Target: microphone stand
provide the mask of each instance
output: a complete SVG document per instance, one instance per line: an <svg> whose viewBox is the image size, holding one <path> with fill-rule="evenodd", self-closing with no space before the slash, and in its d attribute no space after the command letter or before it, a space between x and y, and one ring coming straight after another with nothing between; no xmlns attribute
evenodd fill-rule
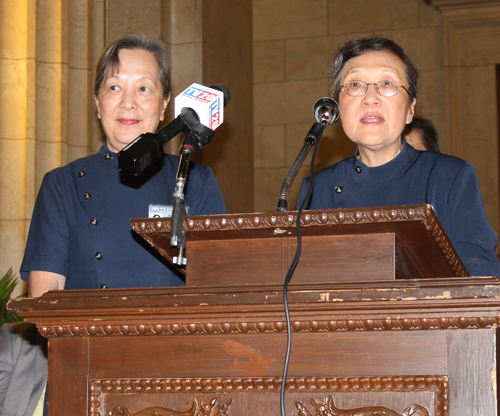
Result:
<svg viewBox="0 0 500 416"><path fill-rule="evenodd" d="M198 123L186 134L180 150L180 158L178 170L176 177L176 184L173 196L173 202L174 202L171 221L171 231L170 246L179 248L178 256L172 257L172 263L184 267L187 263L187 259L184 255L184 251L186 247L186 237L183 228L183 222L184 218L187 214L184 204L184 190L187 180L189 164L191 156L195 154L195 148L200 150L207 146L215 135L214 131L200 123Z"/></svg>
<svg viewBox="0 0 500 416"><path fill-rule="evenodd" d="M280 194L277 210L280 212L288 211L288 193L291 185L301 167L311 148L315 146L321 138L324 130L328 125L324 123L314 123L305 138L305 142L300 152L294 162L289 172L283 182Z"/></svg>

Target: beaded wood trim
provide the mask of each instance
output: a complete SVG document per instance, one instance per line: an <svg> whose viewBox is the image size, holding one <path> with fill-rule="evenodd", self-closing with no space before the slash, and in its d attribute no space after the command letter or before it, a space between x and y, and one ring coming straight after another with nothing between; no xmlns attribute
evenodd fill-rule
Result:
<svg viewBox="0 0 500 416"><path fill-rule="evenodd" d="M237 395L243 393L279 393L281 386L281 377L267 377L265 378L170 378L141 379L96 379L90 380L89 402L90 416L104 416L103 412L105 407L105 394L153 394L186 393L191 395L200 394L225 394L234 404L237 400ZM293 377L287 379L286 392L299 392L305 395L305 401L311 402L307 393L325 393L325 396L335 394L373 392L431 392L434 396L435 409L431 414L438 416L448 416L448 378L444 376L406 376L372 377Z"/></svg>
<svg viewBox="0 0 500 416"><path fill-rule="evenodd" d="M39 325L39 331L45 338L62 337L115 336L162 335L203 335L253 333L277 333L286 331L286 323L282 321L236 322L218 322L190 323L146 324L138 324L98 325L94 324L72 325ZM386 331L393 330L435 330L458 329L480 329L497 327L500 320L500 316L483 316L480 317L404 318L400 317L379 319L316 320L308 321L293 320L292 327L293 332L322 332L372 330Z"/></svg>

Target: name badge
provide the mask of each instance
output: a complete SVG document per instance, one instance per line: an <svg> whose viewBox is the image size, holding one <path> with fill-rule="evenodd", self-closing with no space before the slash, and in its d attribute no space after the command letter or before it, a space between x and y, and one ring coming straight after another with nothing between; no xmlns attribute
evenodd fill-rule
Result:
<svg viewBox="0 0 500 416"><path fill-rule="evenodd" d="M150 204L149 207L148 218L171 218L172 216L173 206L171 205L164 205ZM188 216L189 214L189 207L186 207L186 212Z"/></svg>

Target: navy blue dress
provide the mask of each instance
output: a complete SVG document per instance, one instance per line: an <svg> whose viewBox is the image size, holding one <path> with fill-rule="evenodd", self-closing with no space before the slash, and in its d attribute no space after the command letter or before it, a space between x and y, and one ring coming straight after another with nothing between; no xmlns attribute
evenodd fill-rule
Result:
<svg viewBox="0 0 500 416"><path fill-rule="evenodd" d="M29 271L48 271L66 276L65 289L82 289L99 288L103 284L110 288L131 287L155 287L184 285L183 281L172 266L131 230L130 219L148 217L149 204L172 205L179 157L165 154L160 170L139 188L133 188L120 182L117 156L104 145L97 154L79 159L46 174L36 201L30 228L24 259L21 266L22 279L28 281ZM185 206L189 207L191 215L206 215L227 213L221 192L211 169L199 164L191 163L185 191Z"/></svg>
<svg viewBox="0 0 500 416"><path fill-rule="evenodd" d="M500 276L500 263L494 253L499 239L496 233L489 224L484 208L479 182L472 164L452 156L431 152L420 152L405 143L403 149L397 157L382 166L369 167L358 160L358 153L353 157L316 172L314 189L308 209L352 208L423 204L432 204L441 223L470 274L474 276ZM297 208L304 200L309 182L307 177L302 184Z"/></svg>

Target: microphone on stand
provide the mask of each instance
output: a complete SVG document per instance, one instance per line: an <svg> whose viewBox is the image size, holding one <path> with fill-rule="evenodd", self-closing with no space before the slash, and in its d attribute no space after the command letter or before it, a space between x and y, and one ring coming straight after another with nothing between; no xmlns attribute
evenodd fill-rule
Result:
<svg viewBox="0 0 500 416"><path fill-rule="evenodd" d="M292 183L301 167L311 148L314 147L321 138L324 129L337 120L340 114L339 107L336 101L329 97L322 97L313 104L312 112L317 122L311 128L306 136L304 145L283 182L280 194L277 210L280 212L284 212L288 210L288 193Z"/></svg>
<svg viewBox="0 0 500 416"><path fill-rule="evenodd" d="M193 84L175 98L175 119L161 129L156 133L145 133L137 138L118 153L119 170L125 177L136 177L140 175L163 156L163 145L179 134L195 130L197 134L195 144L200 149L208 145L213 137L213 131L223 123L224 106L231 100L229 90L223 84L216 84L210 88L197 84Z"/></svg>
<svg viewBox="0 0 500 416"><path fill-rule="evenodd" d="M223 84L216 84L211 87L207 87L194 83L175 98L175 119L156 133L145 133L137 138L118 153L119 170L121 175L126 178L132 178L137 177L162 158L164 144L180 133L185 133L185 137L180 149L180 158L178 171L176 177L176 184L173 199L170 240L171 246L179 247L179 255L172 258L172 263L179 265L186 265L187 259L182 255L186 245L186 238L183 229L183 219L187 214L183 203L184 199L184 189L187 178L190 157L194 154L195 148L202 149L208 145L215 135L214 130L224 122L224 108L230 100L229 90Z"/></svg>
<svg viewBox="0 0 500 416"><path fill-rule="evenodd" d="M327 126L331 124L337 120L340 114L339 106L336 101L329 97L322 97L315 102L312 109L313 115L318 123L324 124Z"/></svg>
<svg viewBox="0 0 500 416"><path fill-rule="evenodd" d="M199 118L199 123L187 132L180 149L180 158L178 171L176 177L176 184L173 199L174 203L172 212L170 246L179 248L179 254L171 259L173 263L180 266L186 265L187 261L183 254L186 244L186 238L183 229L183 219L186 214L186 210L183 203L184 199L184 188L186 183L190 158L194 153L196 148L200 150L207 146L215 135L214 131L223 121L223 109L230 99L229 90L223 85L217 84L209 88L197 84L193 84L175 99L175 114L180 116L188 110L195 111Z"/></svg>

